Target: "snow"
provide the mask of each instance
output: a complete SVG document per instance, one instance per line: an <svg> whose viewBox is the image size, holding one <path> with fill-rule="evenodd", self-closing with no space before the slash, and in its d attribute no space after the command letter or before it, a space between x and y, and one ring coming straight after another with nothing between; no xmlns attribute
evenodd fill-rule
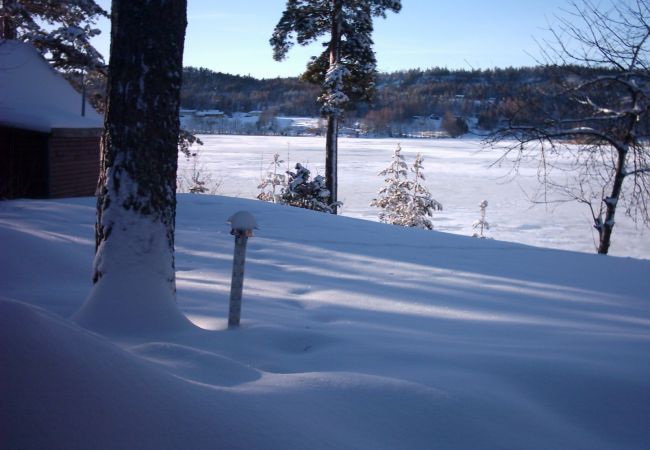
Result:
<svg viewBox="0 0 650 450"><path fill-rule="evenodd" d="M517 242L535 246L596 253L597 234L593 227L593 220L587 207L576 203L532 204L531 199L543 200L545 194L539 184L537 166L532 162L524 162L519 170L519 176L514 177L510 163L493 166L501 153L482 149L480 139L374 139L338 138L339 181L338 200L344 202L340 212L344 216L377 221L380 210L369 205L385 182L378 173L389 165L396 146L401 144L403 154L410 165L418 152L425 157L424 183L434 198L444 206L444 210L433 213L432 222L436 230L469 236L475 233L472 225L480 214L479 204L483 199L489 202L490 237L500 240ZM221 181L218 194L255 199L259 193L258 186L276 152L285 162L280 171L292 169L298 161L306 166L314 176L325 174L325 137L238 136L201 135L201 140L206 144L199 148L203 165L214 181ZM620 208L618 212L610 251L611 255L650 259L650 241L647 230L631 221ZM191 163L179 158L180 171L191 169ZM551 175L566 176L560 169Z"/></svg>
<svg viewBox="0 0 650 450"><path fill-rule="evenodd" d="M54 128L102 128L103 118L86 102L85 116L81 116L81 97L64 78L53 69L49 65L31 45L15 41L0 40L0 125L49 133Z"/></svg>
<svg viewBox="0 0 650 450"><path fill-rule="evenodd" d="M123 169L124 163L118 156L109 170L106 187L111 196L104 199L108 206L103 210L101 226L108 238L101 241L93 262L95 270L99 277L87 299L72 319L84 327L107 334L154 333L164 330L185 330L191 324L177 309L174 296L174 284L175 274L173 268L174 255L169 245L168 229L161 222L117 205L146 204L147 200L139 194L137 182Z"/></svg>
<svg viewBox="0 0 650 450"><path fill-rule="evenodd" d="M118 319L105 312L111 333L98 335L68 320L80 307L91 288L95 199L19 200L0 202L0 399L0 448L272 449L276 448L341 449L447 448L452 449L500 448L643 449L650 440L650 358L646 357L650 338L649 261L538 248L496 240L483 240L435 231L409 229L245 199L187 194L179 196L176 239L177 307L194 325L120 333ZM244 209L259 221L260 232L249 240L241 329L226 329L233 242L227 218ZM127 285L105 287L110 295L136 290L148 280L132 279ZM144 308L155 325L165 311ZM142 313L140 305L133 305L130 314Z"/></svg>
<svg viewBox="0 0 650 450"><path fill-rule="evenodd" d="M227 222L230 223L233 230L242 231L249 230L258 229L257 221L254 216L250 213L246 211L238 211L229 218Z"/></svg>

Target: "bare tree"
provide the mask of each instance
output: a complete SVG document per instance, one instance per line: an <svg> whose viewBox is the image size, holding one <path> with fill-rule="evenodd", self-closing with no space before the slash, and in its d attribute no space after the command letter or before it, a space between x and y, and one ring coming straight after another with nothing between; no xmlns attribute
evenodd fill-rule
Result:
<svg viewBox="0 0 650 450"><path fill-rule="evenodd" d="M553 94L557 101L544 105L535 105L540 120L535 123L517 121L517 115L511 118L509 125L495 132L487 141L491 144L507 145L502 159L512 159L516 165L533 156L539 163L539 173L546 186L560 191L565 195L564 199L577 201L589 206L598 235L597 253L608 254L617 210L620 206L637 224L650 225L648 202L650 195L650 143L649 139L650 75L649 69L650 0L612 1L606 5L585 0L579 3L573 1L550 32L550 39L541 42L542 62L557 70L557 89ZM598 69L599 76L585 75L585 67Z"/></svg>

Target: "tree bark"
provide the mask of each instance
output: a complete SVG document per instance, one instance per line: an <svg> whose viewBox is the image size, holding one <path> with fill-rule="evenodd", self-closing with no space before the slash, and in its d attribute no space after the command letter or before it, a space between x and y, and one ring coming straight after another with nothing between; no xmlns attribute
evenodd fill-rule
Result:
<svg viewBox="0 0 650 450"><path fill-rule="evenodd" d="M605 205L605 221L600 225L599 232L599 241L598 254L608 254L609 248L611 244L611 237L615 223L615 216L617 204L621 194L624 177L625 160L626 154L624 152L619 151L614 181L610 197L608 199L604 199Z"/></svg>
<svg viewBox="0 0 650 450"><path fill-rule="evenodd" d="M127 316L134 314L133 305L138 305L135 312L145 323L148 316L156 316L159 309L167 311L162 315L174 322L181 322L175 303L174 239L176 206L176 181L182 60L186 21L186 0L150 0L146 3L127 0L113 0L110 60L108 83L108 101L101 144L102 152L97 204L96 245L93 280L93 291L79 313L83 318L82 322L98 322L98 315Z"/></svg>
<svg viewBox="0 0 650 450"><path fill-rule="evenodd" d="M337 191L338 187L337 170L337 157L338 151L337 147L338 139L338 117L334 114L329 114L327 123L326 146L326 168L325 172L326 182L326 187L330 194L329 202L334 204L337 202ZM335 204L332 209L333 213L337 214L337 208Z"/></svg>
<svg viewBox="0 0 650 450"><path fill-rule="evenodd" d="M337 147L338 137L338 114L330 111L327 118L326 149L326 166L325 171L326 187L330 194L330 203L336 203L338 186L337 161L338 151ZM331 37L329 49L329 64L330 68L334 66L340 62L340 46L342 23L342 5L341 0L332 0L332 20ZM337 208L335 204L332 209L333 213L337 214Z"/></svg>

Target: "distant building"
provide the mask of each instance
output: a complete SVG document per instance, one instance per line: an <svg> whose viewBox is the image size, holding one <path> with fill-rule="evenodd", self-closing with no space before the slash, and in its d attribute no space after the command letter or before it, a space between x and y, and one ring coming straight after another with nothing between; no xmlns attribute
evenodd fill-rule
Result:
<svg viewBox="0 0 650 450"><path fill-rule="evenodd" d="M210 109L212 110L201 110L194 112L194 116L202 118L221 118L225 117L225 113L223 111L215 109Z"/></svg>
<svg viewBox="0 0 650 450"><path fill-rule="evenodd" d="M85 103L85 115L82 116L82 98L63 77L53 69L31 45L15 41L0 40L0 198L47 198L85 196L94 195L99 172L100 148L100 135L104 120L89 104Z"/></svg>

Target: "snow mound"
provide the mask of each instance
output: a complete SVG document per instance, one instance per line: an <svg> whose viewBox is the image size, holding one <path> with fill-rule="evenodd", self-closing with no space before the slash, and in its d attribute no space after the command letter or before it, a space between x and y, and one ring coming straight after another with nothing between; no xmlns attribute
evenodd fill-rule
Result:
<svg viewBox="0 0 650 450"><path fill-rule="evenodd" d="M2 370L0 421L0 448L39 449L108 448L172 449L179 448L179 436L207 449L210 442L222 442L227 431L220 427L214 411L208 416L204 407L189 388L185 399L181 392L178 381L168 375L157 371L105 340L46 312L15 301L0 301L0 316L4 322L0 330L0 363ZM188 430L191 423L198 427L190 434Z"/></svg>
<svg viewBox="0 0 650 450"><path fill-rule="evenodd" d="M167 285L160 282L160 277L156 274L144 270L130 273L124 270L113 279L113 273L106 274L94 287L91 296L73 316L73 320L83 327L108 335L150 335L174 333L190 330L193 326L178 309L170 295Z"/></svg>

